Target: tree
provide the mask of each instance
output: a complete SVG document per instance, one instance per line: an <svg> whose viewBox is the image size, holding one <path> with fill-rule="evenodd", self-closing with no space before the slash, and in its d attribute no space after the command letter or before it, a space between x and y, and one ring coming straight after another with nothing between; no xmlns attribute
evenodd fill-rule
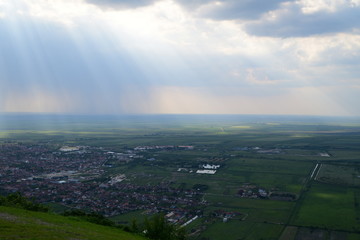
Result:
<svg viewBox="0 0 360 240"><path fill-rule="evenodd" d="M89 222L90 222L101 225L108 226L115 226L115 223L112 221L106 218L102 215L98 213L95 212L87 213L81 210L77 209L72 209L74 210L68 210L63 213L64 216L73 216L81 218Z"/></svg>
<svg viewBox="0 0 360 240"><path fill-rule="evenodd" d="M137 225L137 220L135 219L133 219L131 223L131 225L130 230L135 233L138 233L140 231L139 228L138 223Z"/></svg>
<svg viewBox="0 0 360 240"><path fill-rule="evenodd" d="M0 196L0 205L12 207L20 208L32 211L48 212L49 208L41 204L36 203L24 197L19 193L12 193L14 194L10 194L7 196L6 197Z"/></svg>
<svg viewBox="0 0 360 240"><path fill-rule="evenodd" d="M186 239L185 234L185 230L182 228L177 227L177 226L170 223L166 220L163 214L159 214L154 216L150 219L145 219L145 228L144 232L146 237L153 240L184 240Z"/></svg>

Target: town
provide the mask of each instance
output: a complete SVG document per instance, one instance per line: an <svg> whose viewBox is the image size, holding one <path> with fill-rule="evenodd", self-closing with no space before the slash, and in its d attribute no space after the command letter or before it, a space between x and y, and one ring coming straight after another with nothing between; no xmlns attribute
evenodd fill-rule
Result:
<svg viewBox="0 0 360 240"><path fill-rule="evenodd" d="M69 147L64 145L56 150L56 146L42 145L29 145L18 143L0 145L0 190L4 193L19 192L42 203L55 203L70 208L81 209L101 213L108 217L114 216L136 210L145 210L148 214L152 213L163 212L171 213L168 220L180 224L184 224L190 219L201 213L201 206L207 203L202 200L202 191L195 189L171 188L171 182L163 182L158 185L143 185L135 184L128 180L125 174L119 174L111 177L106 175L106 170L112 167L111 162L127 163L137 158L144 158L140 155L144 150L169 148L169 146L143 147L137 147L124 153L115 153L102 148L83 146ZM180 146L179 149L193 149L189 146Z"/></svg>

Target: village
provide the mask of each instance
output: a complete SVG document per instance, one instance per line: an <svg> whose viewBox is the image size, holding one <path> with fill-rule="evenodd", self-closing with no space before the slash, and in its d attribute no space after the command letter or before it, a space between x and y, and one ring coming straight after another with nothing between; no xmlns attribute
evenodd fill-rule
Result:
<svg viewBox="0 0 360 240"><path fill-rule="evenodd" d="M204 217L204 209L210 204L204 198L208 185L195 183L195 185L184 187L175 182L168 179L160 180L159 184L141 183L135 181L139 179L153 177L143 172L126 172L111 171L119 166L146 165L155 169L159 166L158 152L185 151L193 151L195 146L159 145L139 146L121 151L114 151L100 147L80 146L69 146L45 144L38 144L32 145L17 143L8 143L0 146L0 194L6 194L20 192L26 197L36 199L38 202L57 206L63 209L79 209L90 212L96 212L110 218L133 212L139 212L143 215L151 215L162 212L168 221L179 226L187 226L198 219ZM222 168L225 163L223 158L208 159L199 157L198 164L186 165L173 165L173 174L183 174L191 176L211 176L217 174ZM266 189L253 183L244 183L239 186L235 197L253 199L266 199L286 201L293 201L297 199L296 195L288 193L282 193L272 189ZM247 214L236 212L217 210L206 214L205 223L215 221L227 222L232 219L246 220ZM196 232L205 230L200 227Z"/></svg>
<svg viewBox="0 0 360 240"><path fill-rule="evenodd" d="M160 212L171 213L168 217L170 222L183 224L201 213L200 207L207 204L202 199L203 193L196 189L185 189L172 187L170 182L163 182L157 185L140 185L127 181L127 174L118 174L111 177L104 177L107 168L111 168L114 161L126 164L138 158L142 158L141 153L146 150L157 149L166 149L170 146L137 147L124 153L116 153L102 148L83 146L63 146L54 151L53 146L41 145L7 144L1 146L0 157L0 191L4 194L15 192L21 192L25 197L33 198L42 203L54 203L70 209L80 209L100 213L108 217L115 216L132 211L141 210L149 214ZM180 146L175 148L191 150L192 146Z"/></svg>

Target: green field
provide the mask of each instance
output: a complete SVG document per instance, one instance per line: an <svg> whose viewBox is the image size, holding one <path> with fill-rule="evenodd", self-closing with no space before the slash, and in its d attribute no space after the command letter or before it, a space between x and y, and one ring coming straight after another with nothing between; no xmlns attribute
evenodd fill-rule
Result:
<svg viewBox="0 0 360 240"><path fill-rule="evenodd" d="M359 218L360 216L355 201L355 195L358 195L358 190L350 187L344 187L317 183L312 185L310 189L305 194L305 199L304 199L293 223L299 226L317 227L329 229L349 231L360 231Z"/></svg>
<svg viewBox="0 0 360 240"><path fill-rule="evenodd" d="M236 220L232 220L232 221L224 223L222 222L218 222L213 224L204 232L202 236L206 238L213 239L248 239L252 240L261 239L266 239L270 240L271 239L276 240L281 232L283 226L264 223L260 223L236 222Z"/></svg>
<svg viewBox="0 0 360 240"><path fill-rule="evenodd" d="M190 239L204 240L271 239L301 239L301 236L317 236L321 239L358 239L360 228L360 147L360 125L357 120L329 119L295 119L285 118L281 120L230 116L203 116L199 117L179 116L149 116L145 117L133 116L126 119L109 117L95 119L84 117L78 119L66 118L55 124L44 117L41 124L33 120L15 120L6 126L0 126L0 144L15 143L46 143L56 148L64 145L75 146L80 145L100 147L119 152L131 150L138 146L173 145L194 145L194 150L154 150L142 152L142 157L126 164L111 162L113 166L105 169L104 177L125 174L129 182L140 185L156 185L166 182L175 188L191 189L198 185L206 186L202 197L205 204L199 208L202 213L196 221L186 227ZM239 191L250 185L255 189L263 189L267 192L294 196L293 200L267 197L263 199L239 196ZM143 211L136 211L113 217L114 221L130 224L131 220L135 218L141 222L144 218ZM222 165L215 175L196 174L199 165L205 163ZM215 218L211 215L218 210L240 213L240 217L224 222L222 218ZM177 171L182 167L187 171Z"/></svg>
<svg viewBox="0 0 360 240"><path fill-rule="evenodd" d="M321 167L320 171L316 177L316 180L325 183L338 185L353 186L360 186L360 165L356 165L354 164L349 166L345 165L337 165L323 164Z"/></svg>

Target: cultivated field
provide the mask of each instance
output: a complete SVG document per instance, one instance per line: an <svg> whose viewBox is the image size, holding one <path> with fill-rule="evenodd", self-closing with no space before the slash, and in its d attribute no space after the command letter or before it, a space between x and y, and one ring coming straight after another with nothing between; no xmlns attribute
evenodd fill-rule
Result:
<svg viewBox="0 0 360 240"><path fill-rule="evenodd" d="M102 179L125 173L127 182L141 186L154 186L165 183L176 189L201 189L202 204L198 209L198 218L186 227L190 239L208 240L267 239L360 239L360 233L360 152L360 125L353 119L328 119L286 118L282 119L233 116L210 116L186 117L156 116L119 118L107 117L96 119L84 117L77 118L69 117L55 123L53 117L43 118L44 124L39 124L32 118L3 125L0 134L0 144L19 143L45 143L59 148L63 146L92 146L101 147L117 152L133 151L135 147L168 145L175 146L193 146L187 150L177 148L171 149L162 148L140 151L141 157L124 164L116 161L109 161ZM140 222L147 216L146 211L140 210L111 217L122 224L130 224L133 218ZM221 165L213 175L195 173L202 164ZM176 208L187 208L183 204Z"/></svg>

